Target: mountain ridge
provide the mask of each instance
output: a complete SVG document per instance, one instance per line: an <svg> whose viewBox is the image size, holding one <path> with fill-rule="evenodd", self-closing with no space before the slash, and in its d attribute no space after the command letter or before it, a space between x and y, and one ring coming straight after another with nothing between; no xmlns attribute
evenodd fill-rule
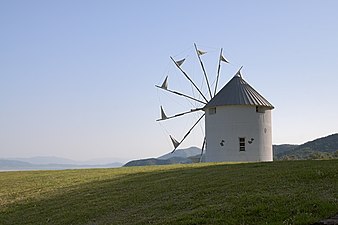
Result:
<svg viewBox="0 0 338 225"><path fill-rule="evenodd" d="M300 145L273 145L274 154L274 158L278 160L297 159L310 159L333 158L338 158L338 132L333 134L329 135L312 140L304 143Z"/></svg>
<svg viewBox="0 0 338 225"><path fill-rule="evenodd" d="M199 162L199 158L200 157L196 158L198 156L200 156L202 150L195 146L184 149L178 149L174 152L165 154L156 158L151 158L128 161L123 167L134 166L156 165L182 164L187 164L197 162Z"/></svg>
<svg viewBox="0 0 338 225"><path fill-rule="evenodd" d="M70 164L54 163L50 163L36 164L18 160L8 159L0 159L0 171L11 171L32 170L55 170L74 169L95 168L110 168L119 167L123 165L124 164L116 162L105 164L89 164L91 165L85 164Z"/></svg>
<svg viewBox="0 0 338 225"><path fill-rule="evenodd" d="M0 159L0 171L15 170L52 170L71 169L94 168L108 168L124 166L162 165L175 164L186 164L199 162L201 151L201 149L197 147L191 147L184 149L179 149L172 153L167 153L156 158L152 158L136 160L132 160L126 163L116 162L111 163L112 159L110 158L88 160L86 161L77 161L60 157L51 157L41 156L26 158L8 158ZM299 145L287 144L273 145L274 160L295 160L318 159L325 159L338 158L338 133L329 135L312 140Z"/></svg>
<svg viewBox="0 0 338 225"><path fill-rule="evenodd" d="M318 159L325 159L338 158L338 133L318 138L304 143L299 145L291 144L287 144L273 145L273 150L274 160L295 160ZM180 164L199 162L201 151L198 147L191 147L189 148L176 150L174 153L168 153L156 158L143 159L130 161L123 166L136 166L173 164L182 163Z"/></svg>

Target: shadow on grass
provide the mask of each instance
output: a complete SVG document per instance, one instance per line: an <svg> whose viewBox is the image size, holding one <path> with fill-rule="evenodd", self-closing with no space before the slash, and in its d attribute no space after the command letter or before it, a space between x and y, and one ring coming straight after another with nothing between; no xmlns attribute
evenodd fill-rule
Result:
<svg viewBox="0 0 338 225"><path fill-rule="evenodd" d="M47 193L39 199L31 199L6 205L5 209L1 209L0 224L309 224L338 213L337 193L338 187L338 160L330 161L305 161L239 164L206 164L121 168L121 175L64 187L56 192ZM87 171L77 170L80 174Z"/></svg>

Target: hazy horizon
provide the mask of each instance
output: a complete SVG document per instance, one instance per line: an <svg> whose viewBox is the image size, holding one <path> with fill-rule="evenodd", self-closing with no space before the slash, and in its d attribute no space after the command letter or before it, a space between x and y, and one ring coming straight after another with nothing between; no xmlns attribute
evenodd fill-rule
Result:
<svg viewBox="0 0 338 225"><path fill-rule="evenodd" d="M274 144L299 144L338 132L337 106L336 102L338 78L338 29L337 1L293 1L289 0L278 2L266 1L174 1L155 2L151 1L63 1L48 2L39 0L25 1L13 0L0 3L0 144L0 158L43 156L54 156L80 160L114 157L128 159L155 157L168 153L173 149L168 134L180 140L196 119L196 115L187 115L180 119L158 123L161 104L169 116L196 107L193 102L162 92L153 86L161 84L168 74L171 89L199 96L173 64L169 57L187 59L183 67L202 89L204 94L208 92L194 50L193 43L197 44L200 50L207 51L203 58L210 81L214 85L219 50L223 47L223 54L231 63L222 66L219 90L226 84L241 66L243 78L270 102L275 108L272 112L272 135ZM204 134L202 122L179 148L194 146L201 147Z"/></svg>

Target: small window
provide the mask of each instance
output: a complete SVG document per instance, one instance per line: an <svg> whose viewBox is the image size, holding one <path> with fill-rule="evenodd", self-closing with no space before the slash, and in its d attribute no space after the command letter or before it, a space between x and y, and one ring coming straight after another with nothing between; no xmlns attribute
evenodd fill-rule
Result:
<svg viewBox="0 0 338 225"><path fill-rule="evenodd" d="M239 140L239 151L245 151L245 138L244 137L240 137Z"/></svg>
<svg viewBox="0 0 338 225"><path fill-rule="evenodd" d="M256 112L259 113L265 113L265 108L261 106L256 106Z"/></svg>
<svg viewBox="0 0 338 225"><path fill-rule="evenodd" d="M209 108L209 115L217 114L216 113L216 107L212 107L214 108Z"/></svg>

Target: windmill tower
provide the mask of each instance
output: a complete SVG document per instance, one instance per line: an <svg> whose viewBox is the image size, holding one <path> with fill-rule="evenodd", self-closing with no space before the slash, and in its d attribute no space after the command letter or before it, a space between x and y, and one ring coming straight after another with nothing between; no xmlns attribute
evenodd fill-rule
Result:
<svg viewBox="0 0 338 225"><path fill-rule="evenodd" d="M202 147L201 160L205 148L204 161L209 162L239 162L262 161L273 161L272 145L271 111L274 107L242 78L241 72L242 66L232 79L217 93L217 87L220 75L221 63L230 63L227 59L223 57L221 48L218 62L217 73L214 85L214 90L212 91L204 65L200 57L207 52L199 50L194 43L195 50L202 69L210 98L208 98L185 71L182 66L186 58L177 61L170 57L173 62L199 94L201 98L185 94L168 88L168 75L165 79L161 86L154 85L160 89L196 102L202 106L171 116L167 116L161 105L161 118L156 121L168 120L188 114L203 111L203 114L199 118L187 132L180 141L176 140L173 136L169 135L174 147L173 153L188 136L197 124L205 117L205 136Z"/></svg>
<svg viewBox="0 0 338 225"><path fill-rule="evenodd" d="M243 79L239 70L236 74L206 105L203 110L205 111L205 118L206 146L205 161L210 162L216 162L225 161L234 162L257 161L273 161L272 146L272 138L271 111L274 107L261 95L254 89Z"/></svg>

